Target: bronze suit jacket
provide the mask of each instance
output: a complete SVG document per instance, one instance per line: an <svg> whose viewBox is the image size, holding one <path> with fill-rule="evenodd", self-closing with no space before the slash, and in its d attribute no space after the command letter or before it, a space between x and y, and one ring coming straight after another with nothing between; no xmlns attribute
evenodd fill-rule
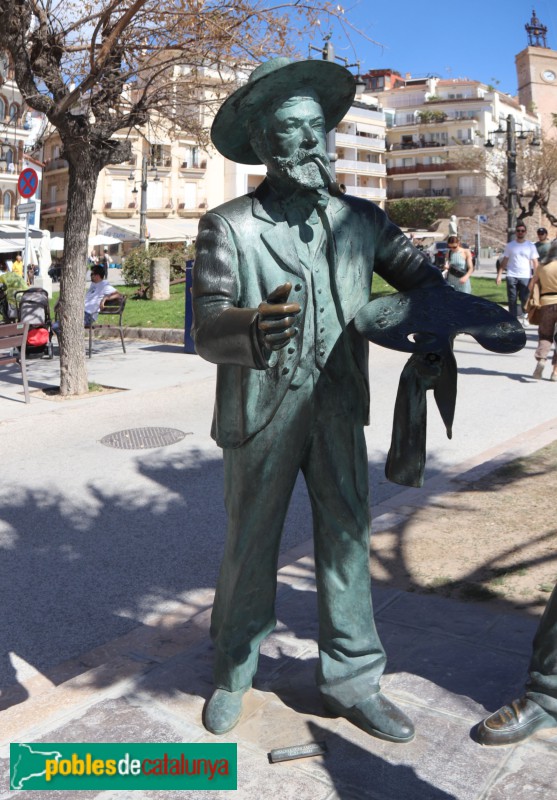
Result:
<svg viewBox="0 0 557 800"><path fill-rule="evenodd" d="M275 413L289 386L300 358L304 315L308 296L306 276L298 258L292 232L278 206L276 195L265 180L255 192L236 199L208 212L200 221L195 264L193 273L194 337L198 355L218 365L216 402L212 434L221 447L237 448L266 426ZM325 211L334 246L331 256L331 274L344 319L343 336L347 336L352 353L368 387L368 342L356 332L352 322L357 311L369 301L371 283L374 270L399 291L443 283L442 276L375 204L355 197L331 198ZM289 300L301 304L299 333L286 347L266 358L259 349L255 333L257 306L278 286L288 281L293 285Z"/></svg>

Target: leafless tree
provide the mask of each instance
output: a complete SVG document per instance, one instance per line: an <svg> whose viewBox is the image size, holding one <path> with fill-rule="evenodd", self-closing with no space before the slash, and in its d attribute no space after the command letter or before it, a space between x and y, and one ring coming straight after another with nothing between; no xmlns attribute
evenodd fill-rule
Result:
<svg viewBox="0 0 557 800"><path fill-rule="evenodd" d="M202 141L205 121L204 104L221 101L223 93L234 87L234 79L242 69L273 55L292 53L301 37L306 38L333 18L343 19L343 9L327 0L233 0L11 0L0 0L0 50L10 53L16 81L27 105L44 114L61 138L62 154L69 166L67 214L64 228L65 258L61 281L61 394L68 395L87 392L87 375L83 345L84 277L94 196L99 172L108 165L121 163L131 157L131 145L121 134L159 117Z"/></svg>
<svg viewBox="0 0 557 800"><path fill-rule="evenodd" d="M531 137L522 141L518 136L516 142L517 220L524 220L541 211L553 225L557 225L557 138L545 135L540 138L538 146L533 146ZM500 149L468 148L463 146L455 161L463 167L484 175L496 186L498 202L506 210L508 206L508 155L505 148Z"/></svg>

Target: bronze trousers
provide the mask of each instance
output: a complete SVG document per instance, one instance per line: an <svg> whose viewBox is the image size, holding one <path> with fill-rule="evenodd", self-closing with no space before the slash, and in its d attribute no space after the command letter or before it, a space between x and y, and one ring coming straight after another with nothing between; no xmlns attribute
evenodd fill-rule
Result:
<svg viewBox="0 0 557 800"><path fill-rule="evenodd" d="M377 691L385 665L385 655L374 624L370 586L369 557L370 520L368 498L368 464L357 380L322 388L310 377L299 388L289 390L274 419L260 432L240 448L224 450L225 480L225 500L228 516L228 534L212 613L211 630L216 650L215 685L232 691L249 687L257 668L260 642L274 629L278 553L285 516L299 470L303 471L312 507L319 622L319 654L318 683L322 692L349 706ZM355 413L345 413L351 405Z"/></svg>

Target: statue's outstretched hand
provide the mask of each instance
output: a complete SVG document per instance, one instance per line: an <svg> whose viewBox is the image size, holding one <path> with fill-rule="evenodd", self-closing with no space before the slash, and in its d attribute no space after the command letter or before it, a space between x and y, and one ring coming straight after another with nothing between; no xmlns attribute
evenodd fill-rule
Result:
<svg viewBox="0 0 557 800"><path fill-rule="evenodd" d="M292 286L288 282L277 287L258 307L258 338L261 345L270 350L278 350L285 346L297 333L297 329L294 325L295 317L299 314L301 309L299 303L287 302Z"/></svg>

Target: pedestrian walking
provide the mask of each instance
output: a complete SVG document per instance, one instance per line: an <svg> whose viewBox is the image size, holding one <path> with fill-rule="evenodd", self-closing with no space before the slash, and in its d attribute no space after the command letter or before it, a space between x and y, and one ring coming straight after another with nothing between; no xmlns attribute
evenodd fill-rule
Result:
<svg viewBox="0 0 557 800"><path fill-rule="evenodd" d="M557 345L555 338L557 327L557 241L552 241L548 249L547 254L531 279L529 288L532 292L537 284L539 288L540 303L538 331L538 346L535 353L537 363L533 375L538 380L542 379L546 360L553 344L554 348L552 360L553 370L550 378L551 382L557 382Z"/></svg>
<svg viewBox="0 0 557 800"><path fill-rule="evenodd" d="M538 253L534 244L525 238L527 230L524 223L520 222L516 225L515 240L507 243L498 269L496 281L497 285L501 283L503 273L506 269L506 276L508 307L509 313L516 318L518 317L517 310L517 298L521 302L521 321L525 328L529 326L526 310L526 305L529 295L528 288L533 271L537 270L538 262Z"/></svg>

